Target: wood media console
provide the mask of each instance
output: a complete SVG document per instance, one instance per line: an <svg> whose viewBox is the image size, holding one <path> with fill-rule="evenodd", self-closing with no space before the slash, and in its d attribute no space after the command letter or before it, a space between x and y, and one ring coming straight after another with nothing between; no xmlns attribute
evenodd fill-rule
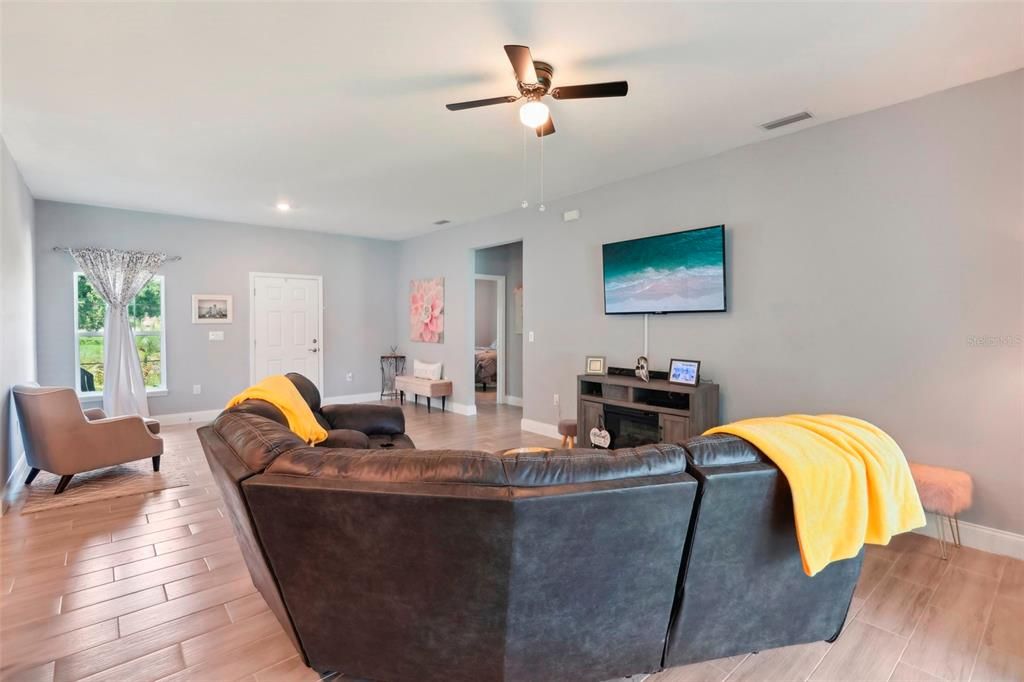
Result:
<svg viewBox="0 0 1024 682"><path fill-rule="evenodd" d="M636 377L609 375L578 375L578 447L591 447L590 430L601 423L612 435L612 448L662 442L679 443L719 424L719 385L712 383L700 383L697 387L675 384L662 379L655 379L645 382Z"/></svg>

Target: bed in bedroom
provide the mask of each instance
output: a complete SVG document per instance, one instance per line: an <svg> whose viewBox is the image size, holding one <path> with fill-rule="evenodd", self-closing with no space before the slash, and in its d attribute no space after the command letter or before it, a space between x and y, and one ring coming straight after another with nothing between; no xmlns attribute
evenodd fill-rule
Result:
<svg viewBox="0 0 1024 682"><path fill-rule="evenodd" d="M477 347L475 355L475 381L482 386L482 390L486 391L488 383L492 385L496 384L497 372L497 351L494 349Z"/></svg>

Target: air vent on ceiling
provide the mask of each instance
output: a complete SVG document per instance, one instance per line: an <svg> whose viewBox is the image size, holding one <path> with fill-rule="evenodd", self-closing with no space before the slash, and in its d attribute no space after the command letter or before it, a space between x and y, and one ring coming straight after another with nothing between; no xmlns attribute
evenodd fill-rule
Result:
<svg viewBox="0 0 1024 682"><path fill-rule="evenodd" d="M772 130L812 118L812 114L808 112L804 111L761 124L761 127L766 130Z"/></svg>
<svg viewBox="0 0 1024 682"><path fill-rule="evenodd" d="M449 224L451 221L447 219L441 219L436 221L435 222L434 220L433 225L439 226Z"/></svg>

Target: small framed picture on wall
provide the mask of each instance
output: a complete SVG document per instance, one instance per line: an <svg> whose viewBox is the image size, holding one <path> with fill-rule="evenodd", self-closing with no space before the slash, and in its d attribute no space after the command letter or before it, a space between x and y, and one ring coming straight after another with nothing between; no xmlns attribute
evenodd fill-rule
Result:
<svg viewBox="0 0 1024 682"><path fill-rule="evenodd" d="M700 361L695 361L679 359L671 359L670 364L668 380L671 383L692 386L697 386L699 382Z"/></svg>
<svg viewBox="0 0 1024 682"><path fill-rule="evenodd" d="M192 324L229 324L233 322L233 295L207 294L192 295Z"/></svg>
<svg viewBox="0 0 1024 682"><path fill-rule="evenodd" d="M605 356L586 356L585 365L585 374L592 375L602 375L606 373L605 362Z"/></svg>

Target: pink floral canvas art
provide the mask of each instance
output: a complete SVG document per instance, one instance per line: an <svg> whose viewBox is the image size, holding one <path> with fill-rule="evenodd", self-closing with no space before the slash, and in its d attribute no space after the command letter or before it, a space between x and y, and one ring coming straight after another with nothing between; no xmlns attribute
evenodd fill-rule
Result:
<svg viewBox="0 0 1024 682"><path fill-rule="evenodd" d="M409 309L410 313L410 340L432 343L443 343L444 319L444 278L439 278L421 280L411 280L410 285Z"/></svg>

